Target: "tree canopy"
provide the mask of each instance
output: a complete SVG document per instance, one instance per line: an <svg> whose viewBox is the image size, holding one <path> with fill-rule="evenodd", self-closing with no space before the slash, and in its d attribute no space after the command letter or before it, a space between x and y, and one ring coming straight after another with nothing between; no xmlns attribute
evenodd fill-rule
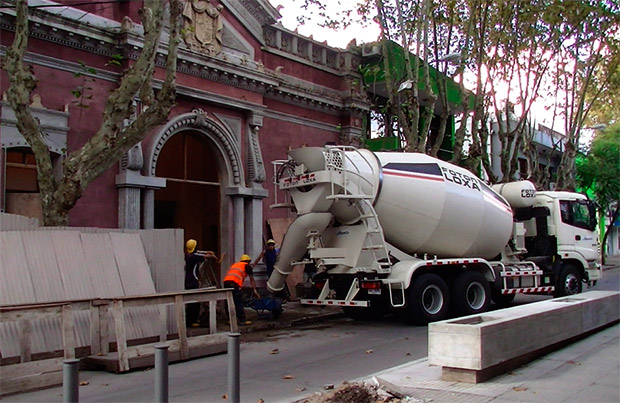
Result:
<svg viewBox="0 0 620 403"><path fill-rule="evenodd" d="M531 128L535 123L532 112L544 110L551 129L565 133L564 144L556 144L557 150L564 152L556 180L560 189L574 190L574 163L582 129L586 124L607 123L620 108L616 102L620 87L619 64L620 4L609 0L579 0L568 2L561 0L360 0L356 9L341 13L336 17L328 15L323 1L305 0L306 7L317 7L326 26L337 28L345 26L350 18L374 19L381 27L382 39L395 41L420 58L413 59L407 79L413 81L412 90L405 99L397 93L400 82L388 83L390 94L385 109L384 126L406 140L407 150L432 153L436 150L429 136L428 117L444 99L441 88L421 103L417 84L427 88L428 66L432 65L452 76L457 82L464 83L476 94L474 106L461 113L460 123L455 135L452 162L466 165L472 172L483 172L492 181L513 181L518 168L518 158L523 147L531 148ZM500 164L492 169L488 150L491 133L498 138ZM456 54L460 56L452 67L442 57ZM538 166L537 161L529 160L529 172ZM591 112L601 121L587 120Z"/></svg>
<svg viewBox="0 0 620 403"><path fill-rule="evenodd" d="M577 182L584 189L591 190L595 196L596 201L603 216L611 220L603 236L604 245L611 227L618 218L618 212L620 201L620 121L602 131L597 132L592 141L590 149L585 157L577 166Z"/></svg>

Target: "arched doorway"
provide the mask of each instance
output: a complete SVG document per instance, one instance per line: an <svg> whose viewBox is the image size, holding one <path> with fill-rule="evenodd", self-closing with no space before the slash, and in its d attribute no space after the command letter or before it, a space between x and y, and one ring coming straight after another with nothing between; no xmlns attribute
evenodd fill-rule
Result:
<svg viewBox="0 0 620 403"><path fill-rule="evenodd" d="M202 133L190 130L184 130L170 137L165 143L157 160L156 171L156 177L166 178L166 187L155 191L154 216L154 228L183 228L186 239L192 238L197 239L199 250L213 250L219 254L220 250L220 202L221 198L220 189L220 175L217 164L215 146L212 141Z"/></svg>

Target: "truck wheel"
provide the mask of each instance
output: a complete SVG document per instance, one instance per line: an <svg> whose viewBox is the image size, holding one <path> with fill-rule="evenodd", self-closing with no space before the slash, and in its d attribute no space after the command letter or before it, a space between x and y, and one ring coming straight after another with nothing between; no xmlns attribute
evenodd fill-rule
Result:
<svg viewBox="0 0 620 403"><path fill-rule="evenodd" d="M490 301L491 294L490 285L483 275L479 272L475 271L465 271L459 275L453 283L452 292L452 309L454 314L458 316L463 316L481 313L487 311Z"/></svg>
<svg viewBox="0 0 620 403"><path fill-rule="evenodd" d="M580 272L578 268L571 264L567 264L562 267L561 271L556 283L556 287L554 293L554 297L560 297L562 296L578 294L582 292L582 277Z"/></svg>
<svg viewBox="0 0 620 403"><path fill-rule="evenodd" d="M425 325L431 322L443 320L447 317L449 308L449 293L448 288L444 280L436 274L430 273L425 273L413 280L410 286L407 290L407 310L410 320L419 325Z"/></svg>

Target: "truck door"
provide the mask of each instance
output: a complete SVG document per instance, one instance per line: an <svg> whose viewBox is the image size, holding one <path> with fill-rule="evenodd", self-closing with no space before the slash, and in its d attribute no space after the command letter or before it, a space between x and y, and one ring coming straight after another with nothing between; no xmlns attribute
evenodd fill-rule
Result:
<svg viewBox="0 0 620 403"><path fill-rule="evenodd" d="M559 253L573 251L578 253L587 261L593 261L598 259L598 238L596 230L596 213L594 203L588 200L579 199L577 200L559 200L560 208L561 228L558 228L558 245Z"/></svg>

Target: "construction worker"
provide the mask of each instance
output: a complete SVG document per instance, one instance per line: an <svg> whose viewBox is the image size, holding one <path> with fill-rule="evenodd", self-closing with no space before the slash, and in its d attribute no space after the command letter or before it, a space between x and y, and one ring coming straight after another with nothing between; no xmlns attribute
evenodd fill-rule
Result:
<svg viewBox="0 0 620 403"><path fill-rule="evenodd" d="M279 250L276 247L276 243L273 239L269 239L266 243L266 247L257 258L254 262L254 267L262 258L266 266L268 279L273 271Z"/></svg>
<svg viewBox="0 0 620 403"><path fill-rule="evenodd" d="M261 298L259 293L257 292L252 270L250 255L244 254L240 257L240 261L233 264L228 271L224 279L223 284L224 288L232 288L234 302L237 319L240 325L250 325L251 321L246 320L242 295L242 287L246 276L249 277L251 286L254 293L259 299Z"/></svg>
<svg viewBox="0 0 620 403"><path fill-rule="evenodd" d="M189 239L186 243L185 268L185 279L184 284L186 290L196 289L199 288L199 277L198 277L200 266L204 261L206 257L196 252L197 241L193 239ZM199 325L200 303L190 303L185 306L186 316L186 322L187 326L198 327Z"/></svg>

